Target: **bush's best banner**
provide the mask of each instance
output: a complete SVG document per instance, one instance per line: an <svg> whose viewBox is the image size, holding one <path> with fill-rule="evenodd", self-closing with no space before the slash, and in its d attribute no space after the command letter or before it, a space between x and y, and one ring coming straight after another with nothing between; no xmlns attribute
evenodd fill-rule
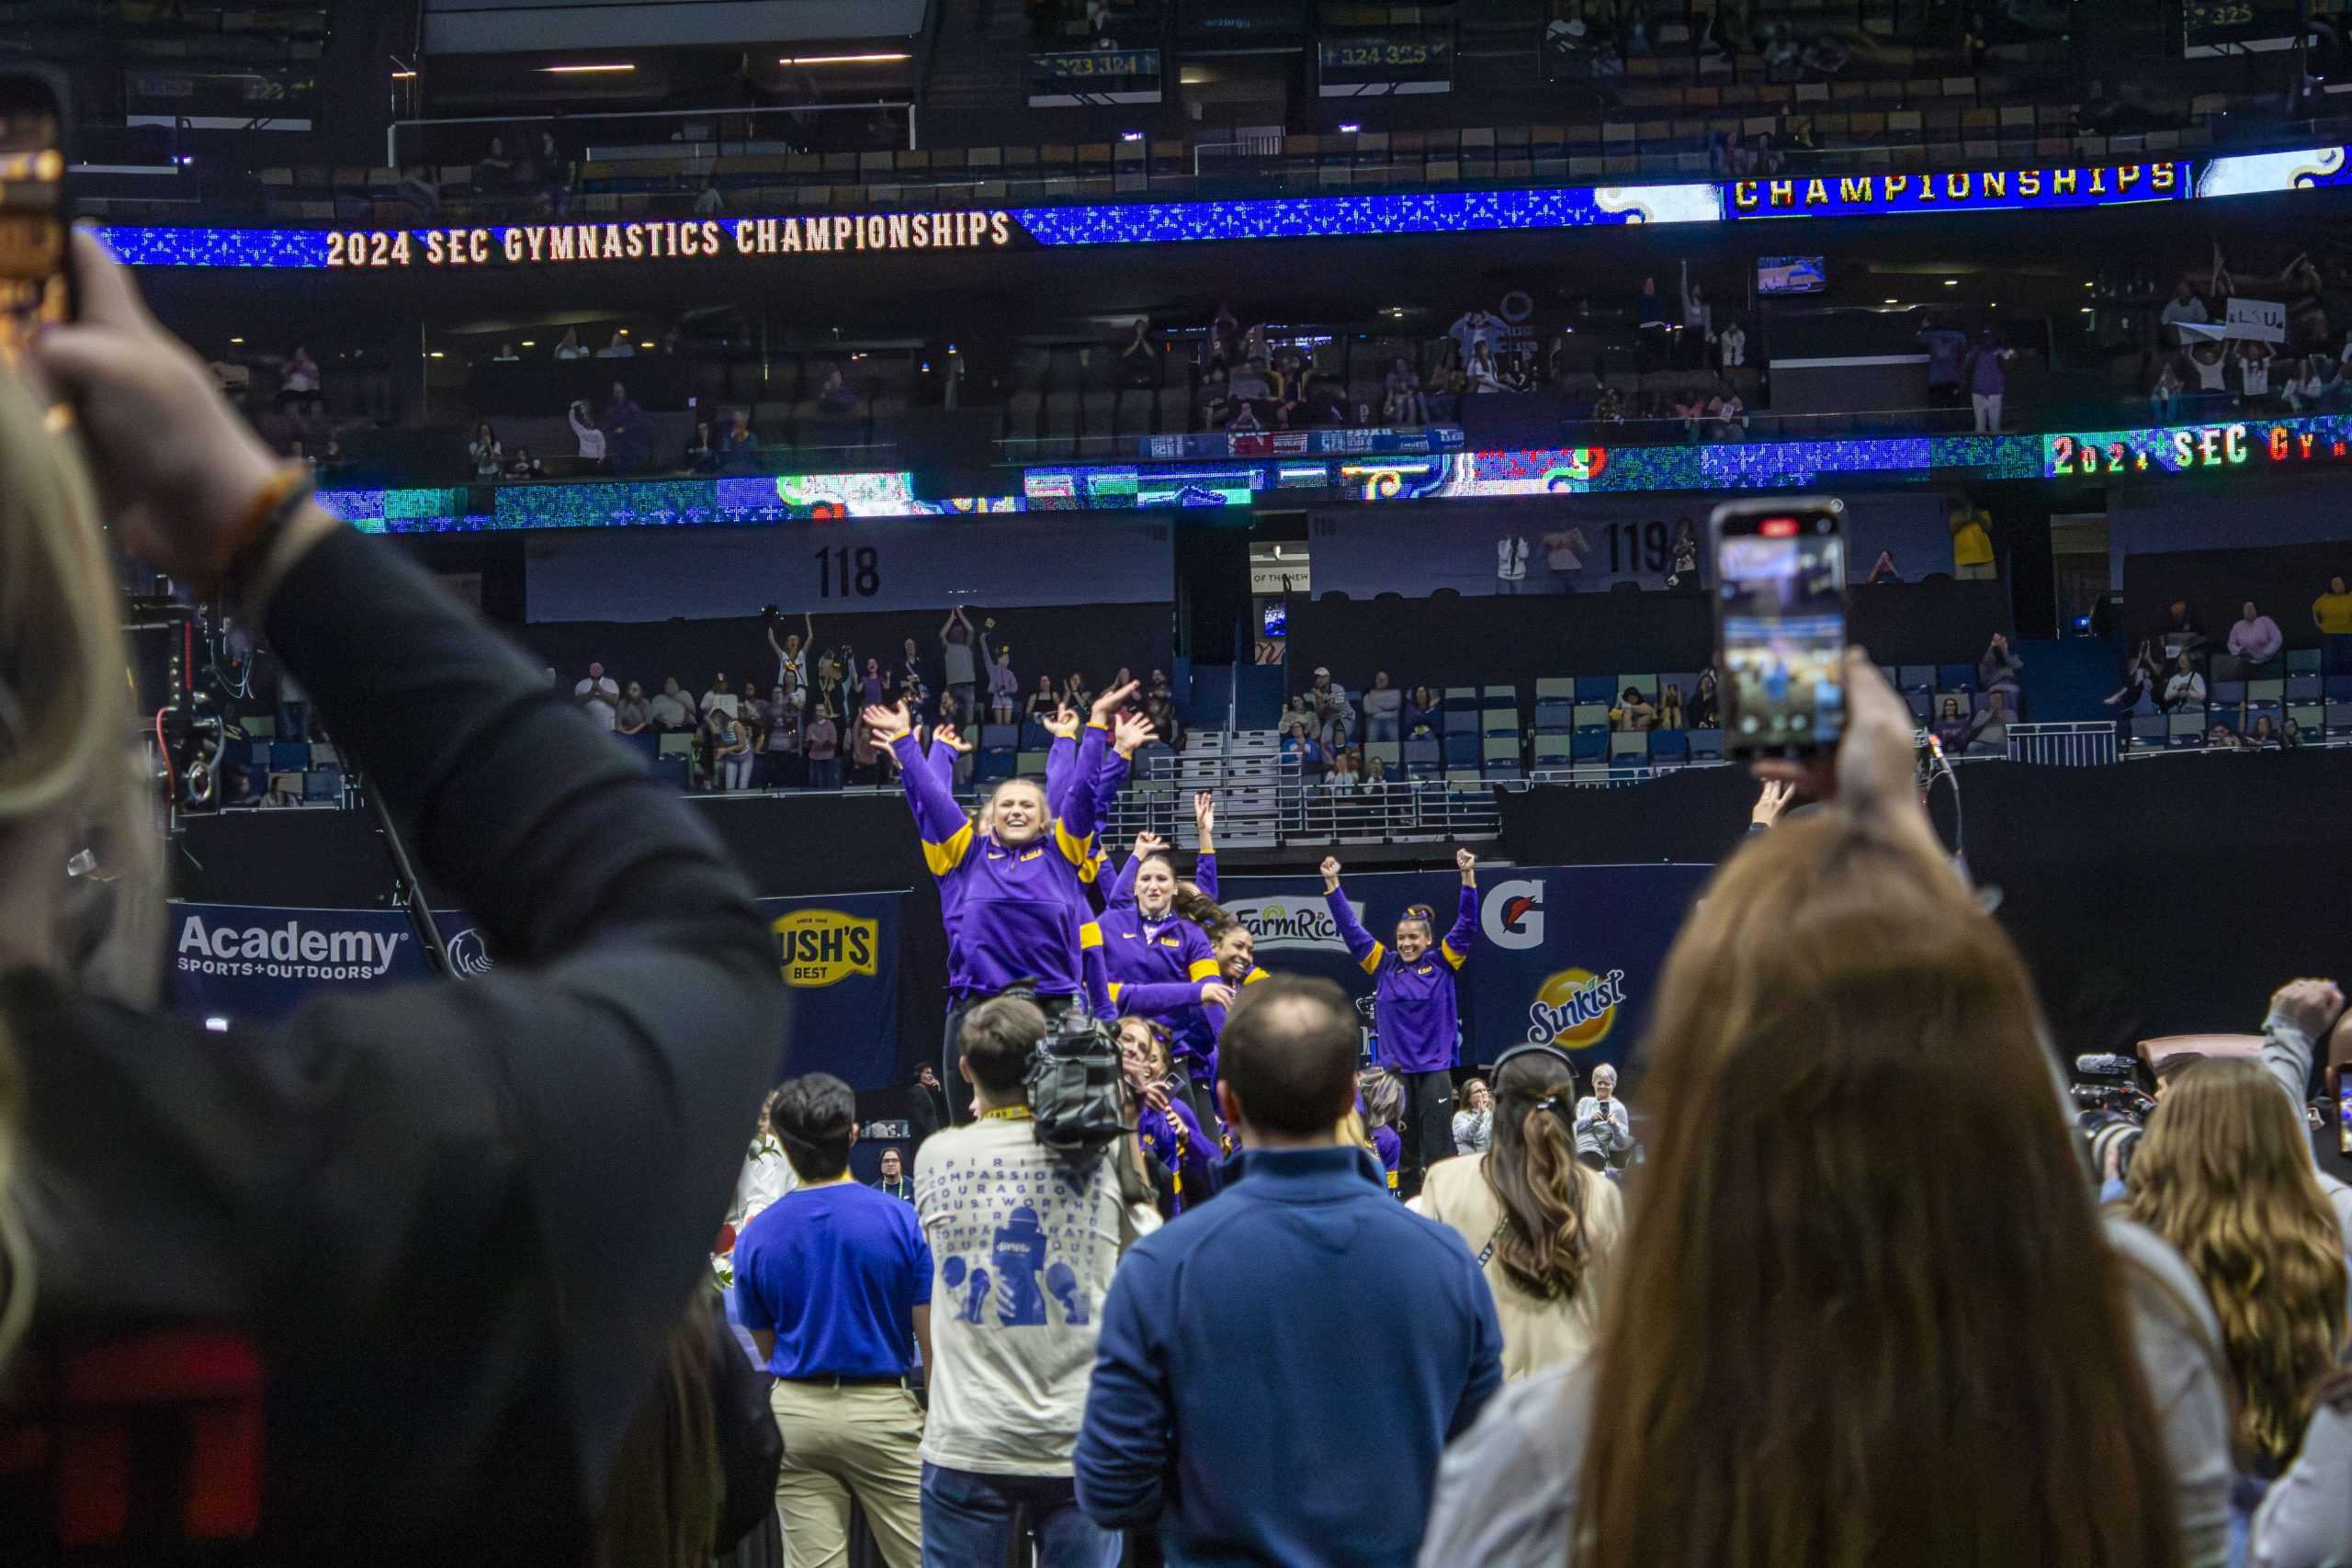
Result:
<svg viewBox="0 0 2352 1568"><path fill-rule="evenodd" d="M406 914L397 910L262 907L173 901L168 927L174 1005L185 1017L236 1022L274 1021L316 993L360 991L435 977ZM897 1080L900 894L862 894L825 897L763 898L755 902L769 924L786 1000L779 1071L834 1073L861 1091L886 1089ZM469 979L488 975L495 965L484 940L461 912L436 913L454 972Z"/></svg>

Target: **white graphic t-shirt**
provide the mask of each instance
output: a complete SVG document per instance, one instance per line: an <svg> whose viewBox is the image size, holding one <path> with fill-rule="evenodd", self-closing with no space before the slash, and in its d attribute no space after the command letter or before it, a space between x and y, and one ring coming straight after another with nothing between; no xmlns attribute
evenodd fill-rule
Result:
<svg viewBox="0 0 2352 1568"><path fill-rule="evenodd" d="M1063 1161L1036 1144L1029 1120L988 1119L931 1135L917 1151L914 1176L916 1211L934 1261L929 1410L921 1450L924 1461L944 1467L986 1473L1069 1476L1094 1356L1097 1332L1111 1278L1125 1245L1159 1223L1148 1208L1132 1213L1122 1201L1112 1153L1079 1167Z"/></svg>

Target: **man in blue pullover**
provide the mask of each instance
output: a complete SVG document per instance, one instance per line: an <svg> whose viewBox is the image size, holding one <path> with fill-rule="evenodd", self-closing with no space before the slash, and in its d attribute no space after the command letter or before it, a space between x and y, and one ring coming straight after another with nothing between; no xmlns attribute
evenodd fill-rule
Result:
<svg viewBox="0 0 2352 1568"><path fill-rule="evenodd" d="M1354 1102L1358 1027L1344 993L1327 980L1278 976L1245 990L1219 1040L1218 1105L1246 1147L1226 1168L1219 1197L1132 1246L1110 1285L1074 1466L1079 1506L1106 1529L1156 1524L1169 1568L1260 1563L1296 1568L1404 1568L1415 1560L1443 1445L1468 1427L1501 1382L1499 1326L1480 1268L1459 1235L1391 1201L1375 1161L1337 1139L1336 1124Z"/></svg>

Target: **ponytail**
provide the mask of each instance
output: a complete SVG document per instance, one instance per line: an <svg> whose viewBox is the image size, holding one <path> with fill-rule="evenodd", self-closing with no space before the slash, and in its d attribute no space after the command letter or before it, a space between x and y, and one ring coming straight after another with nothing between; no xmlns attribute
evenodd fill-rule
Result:
<svg viewBox="0 0 2352 1568"><path fill-rule="evenodd" d="M1584 1217L1592 1176L1577 1160L1566 1112L1575 1080L1565 1063L1532 1055L1505 1064L1491 1086L1497 1102L1492 1145L1481 1163L1484 1178L1504 1215L1493 1252L1512 1284L1542 1302L1573 1299L1589 1264L1589 1242Z"/></svg>

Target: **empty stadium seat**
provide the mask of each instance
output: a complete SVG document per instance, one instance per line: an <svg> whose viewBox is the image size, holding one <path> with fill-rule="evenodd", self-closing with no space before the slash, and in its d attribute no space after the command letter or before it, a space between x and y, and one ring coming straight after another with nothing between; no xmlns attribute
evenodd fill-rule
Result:
<svg viewBox="0 0 2352 1568"><path fill-rule="evenodd" d="M1608 753L1611 732L1604 727L1579 727L1571 738L1571 757L1577 763L1602 761Z"/></svg>
<svg viewBox="0 0 2352 1568"><path fill-rule="evenodd" d="M2246 694L2249 700L2278 702L2285 697L2285 681L2282 675L2268 675L2250 680L2246 682Z"/></svg>
<svg viewBox="0 0 2352 1568"><path fill-rule="evenodd" d="M1658 678L1656 672L1622 674L1615 678L1616 692L1612 694L1612 698L1629 688L1639 692L1646 698L1655 701L1658 691Z"/></svg>
<svg viewBox="0 0 2352 1568"><path fill-rule="evenodd" d="M2134 745L2163 745L2168 728L2166 717L2160 714L2136 716L2131 720L2130 730L2132 739Z"/></svg>
<svg viewBox="0 0 2352 1568"><path fill-rule="evenodd" d="M1434 773L1440 766L1440 745L1434 739L1419 738L1401 742L1402 762L1408 776L1418 778Z"/></svg>
<svg viewBox="0 0 2352 1568"><path fill-rule="evenodd" d="M1442 715L1442 732L1449 737L1458 734L1476 735L1481 730L1481 713L1474 706L1457 706L1448 703Z"/></svg>
<svg viewBox="0 0 2352 1568"><path fill-rule="evenodd" d="M1498 761L1517 761L1521 754L1516 735L1501 736L1490 735L1484 739L1481 750L1482 761L1489 764Z"/></svg>
<svg viewBox="0 0 2352 1568"><path fill-rule="evenodd" d="M1482 731L1487 737L1516 737L1519 731L1519 722L1516 708L1490 706L1484 711Z"/></svg>
<svg viewBox="0 0 2352 1568"><path fill-rule="evenodd" d="M1539 700L1535 707L1534 727L1538 734L1565 733L1571 728L1573 706L1569 701L1547 698Z"/></svg>
<svg viewBox="0 0 2352 1568"><path fill-rule="evenodd" d="M1723 752L1723 732L1718 728L1688 730L1690 755L1693 761L1715 761L1721 760Z"/></svg>
<svg viewBox="0 0 2352 1568"><path fill-rule="evenodd" d="M2246 700L2248 694L2248 682L2243 680L2213 680L2208 683L2209 700L2218 705L2234 705Z"/></svg>
<svg viewBox="0 0 2352 1568"><path fill-rule="evenodd" d="M1443 739L1443 761L1448 768L1476 766L1481 759L1481 739L1474 732L1462 733L1450 731Z"/></svg>
<svg viewBox="0 0 2352 1568"><path fill-rule="evenodd" d="M1937 668L1928 665L1904 665L1898 667L1898 677L1894 683L1900 691L1932 691L1936 686Z"/></svg>
<svg viewBox="0 0 2352 1568"><path fill-rule="evenodd" d="M1976 671L1973 666L1963 664L1938 665L1936 683L1939 691L1974 692L1976 683Z"/></svg>
<svg viewBox="0 0 2352 1568"><path fill-rule="evenodd" d="M1572 760L1573 750L1571 739L1567 734L1538 732L1532 742L1532 755L1535 765L1565 764Z"/></svg>
<svg viewBox="0 0 2352 1568"><path fill-rule="evenodd" d="M1573 727L1579 729L1592 726L1607 728L1613 704L1608 701L1579 701L1573 712Z"/></svg>
<svg viewBox="0 0 2352 1568"><path fill-rule="evenodd" d="M1688 732L1680 730L1667 729L1651 732L1649 750L1654 761L1679 763L1689 760L1690 749Z"/></svg>
<svg viewBox="0 0 2352 1568"><path fill-rule="evenodd" d="M2172 711L2166 717L2167 733L2177 739L2184 735L2202 735L2207 728L2206 709L2201 706L2185 705Z"/></svg>
<svg viewBox="0 0 2352 1568"><path fill-rule="evenodd" d="M1613 705L1621 689L1613 683L1611 677L1604 675L1579 675L1575 682L1576 701L1580 705L1598 703L1605 706Z"/></svg>
<svg viewBox="0 0 2352 1568"><path fill-rule="evenodd" d="M1547 699L1575 701L1577 682L1573 677L1544 677L1535 682L1535 694L1539 703Z"/></svg>
<svg viewBox="0 0 2352 1568"><path fill-rule="evenodd" d="M2323 678L2315 672L2291 672L2285 677L2284 698L2290 703L2306 703L2321 700L2323 692Z"/></svg>
<svg viewBox="0 0 2352 1568"><path fill-rule="evenodd" d="M1651 731L1619 731L1610 734L1609 754L1612 761L1627 758L1639 759L1646 758L1650 752Z"/></svg>
<svg viewBox="0 0 2352 1568"><path fill-rule="evenodd" d="M2290 675L2308 673L2314 674L2321 672L2323 666L2322 649L2291 649L2285 651L2285 669Z"/></svg>

